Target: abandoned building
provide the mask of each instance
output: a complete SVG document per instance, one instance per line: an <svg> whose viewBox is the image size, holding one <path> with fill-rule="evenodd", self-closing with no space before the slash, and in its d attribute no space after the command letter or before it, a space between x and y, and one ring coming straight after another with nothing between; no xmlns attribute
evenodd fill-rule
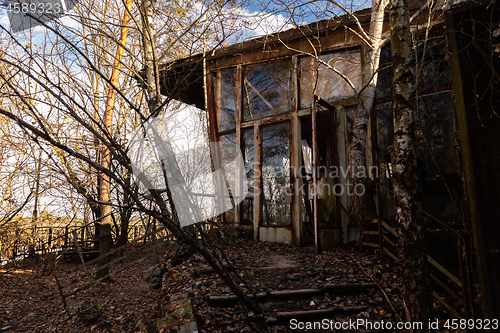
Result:
<svg viewBox="0 0 500 333"><path fill-rule="evenodd" d="M232 142L242 150L247 178L252 179L247 198L222 216L224 221L252 231L255 239L273 242L286 242L301 245L312 244L314 233L313 226L317 223L319 244L324 249L337 244L361 240L361 245L379 249L383 255L395 256L396 203L391 190L391 151L393 142L391 50L389 41L382 47L374 107L368 126L367 145L367 175L377 183L372 193L378 211L373 223L362 228L357 218L353 194L357 190L349 186L347 157L351 125L358 100L354 91L361 89L364 45L357 34L354 20L346 15L215 50L205 57L198 55L165 64L162 75L162 93L208 112L210 141ZM454 316L465 319L474 309L467 307L472 293L481 292L484 311L489 318L499 318L500 284L498 225L500 190L500 120L498 112L500 82L500 9L495 3L464 2L442 5L419 12L413 23L417 57L418 103L418 169L427 228L428 248L434 271L432 278L462 306L461 314L449 307ZM323 184L323 192L316 196L317 206L315 215L308 185L319 181ZM370 22L370 8L355 13L366 30ZM479 275L475 277L464 275L466 265L477 268ZM232 152L222 152L215 162L223 164L232 156ZM347 77L354 88L343 78L324 64ZM482 286L479 291L473 290L476 282ZM388 38L388 22L383 27ZM435 293L436 298L446 303L444 298ZM415 4L414 13L422 6Z"/></svg>

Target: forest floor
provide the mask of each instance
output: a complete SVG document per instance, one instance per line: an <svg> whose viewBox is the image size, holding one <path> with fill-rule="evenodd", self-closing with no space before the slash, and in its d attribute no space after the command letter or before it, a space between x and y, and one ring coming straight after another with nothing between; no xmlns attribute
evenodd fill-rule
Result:
<svg viewBox="0 0 500 333"><path fill-rule="evenodd" d="M95 295L101 300L103 314L97 322L89 323L79 320L73 308L85 300L93 297L92 291L88 288L79 292L75 295L66 298L67 308L72 317L65 311L58 287L54 277L46 263L41 261L28 261L20 262L18 267L0 268L0 332L132 332L136 332L136 325L140 320L144 309L158 300L160 295L159 291L150 289L142 277L142 272L151 266L157 264L154 256L115 275L108 282L95 284ZM78 269L59 279L60 285L70 284L62 289L63 293L68 293L78 287L85 285L88 281L83 269ZM151 253L152 249L148 249L131 256L122 262L111 265L111 272ZM57 262L54 269L55 274L67 273L79 265L74 263ZM155 250L159 253L165 253L165 246L157 246ZM88 265L89 271L97 267L94 265Z"/></svg>
<svg viewBox="0 0 500 333"><path fill-rule="evenodd" d="M368 253L361 253L351 246L341 246L315 256L311 248L300 248L290 245L251 241L238 239L223 247L228 257L239 267L247 266L246 274L242 271L235 272L250 282L256 292L320 288L326 283L334 284L349 283L377 283L374 287L357 292L323 293L309 297L262 303L266 317L273 318L280 312L338 308L363 308L359 311L342 313L326 318L341 322L360 319L373 322L397 322L402 313L401 283L394 263L390 261L380 264L376 256ZM165 265L172 256L173 248L158 244L155 249L159 259L153 256L112 277L110 281L95 285L95 293L102 302L103 314L98 321L90 323L79 320L73 308L93 295L88 288L66 299L69 316L64 307L54 276L48 270L44 262L24 262L15 267L0 267L0 332L139 332L138 323L145 317L153 317L161 301L162 291L150 289L142 276L142 272L160 261ZM210 273L207 264L202 257L197 254L182 264L170 269L164 280L164 287L172 276L182 276L182 282L173 288L169 288L169 292L188 292L191 296L201 332L248 332L242 308L238 305L223 307L212 306L208 302L208 295L229 295L230 291L216 274ZM66 293L86 283L85 273L80 269L60 278L61 285L72 283L62 290ZM150 248L112 265L111 272L151 253ZM298 332L290 324L276 323L270 329L276 332ZM69 272L77 264L59 263L55 264L55 274ZM358 329L353 332L378 332L373 329ZM310 321L306 317L298 321Z"/></svg>

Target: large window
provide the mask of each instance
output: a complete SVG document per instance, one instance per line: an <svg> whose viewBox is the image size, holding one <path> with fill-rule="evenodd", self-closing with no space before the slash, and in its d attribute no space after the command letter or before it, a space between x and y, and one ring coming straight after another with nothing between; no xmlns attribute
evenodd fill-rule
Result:
<svg viewBox="0 0 500 333"><path fill-rule="evenodd" d="M244 69L243 114L243 120L247 121L259 119L284 113L291 111L292 105L292 61L281 61L273 63L250 66Z"/></svg>
<svg viewBox="0 0 500 333"><path fill-rule="evenodd" d="M262 190L263 212L263 226L285 226L290 224L291 220L291 216L290 205L287 201L287 196L286 189L290 184L290 146L289 142L290 130L290 123L282 123L275 125L267 126L262 129Z"/></svg>
<svg viewBox="0 0 500 333"><path fill-rule="evenodd" d="M300 62L300 108L307 108L311 106L312 98L313 93L330 102L346 97L351 96L355 93L345 78L338 74L337 71L345 76L357 90L360 86L361 80L361 56L358 50L353 51L345 51L326 54L320 56L318 60L310 57L302 58Z"/></svg>

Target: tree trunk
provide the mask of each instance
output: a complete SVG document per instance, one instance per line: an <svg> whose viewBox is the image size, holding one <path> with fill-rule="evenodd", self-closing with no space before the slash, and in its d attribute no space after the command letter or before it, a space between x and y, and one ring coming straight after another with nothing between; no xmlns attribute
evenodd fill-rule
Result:
<svg viewBox="0 0 500 333"><path fill-rule="evenodd" d="M432 311L432 297L425 245L425 229L423 218L421 198L418 194L418 184L417 161L415 143L416 111L414 70L415 66L415 56L412 46L412 40L409 21L409 0L391 0L390 18L391 34L391 47L393 55L394 81L394 149L393 174L394 190L397 202L397 213L400 226L398 244L401 269L404 285L403 295L407 309L406 313L407 321L424 323L424 329L415 331L422 332L429 331L425 328Z"/></svg>
<svg viewBox="0 0 500 333"><path fill-rule="evenodd" d="M368 124L374 101L378 76L377 72L379 64L381 47L382 47L382 32L384 17L385 2L380 0L372 0L372 6L370 28L368 35L370 44L363 47L365 63L363 65L362 82L362 86L357 99L357 106L351 131L352 137L349 147L349 168L353 182L353 187L356 188L357 183L365 186L365 182L368 175L366 156L366 144ZM370 216L369 205L368 200L373 200L369 195L369 191L364 191L363 195L355 195L356 203L360 219Z"/></svg>
<svg viewBox="0 0 500 333"><path fill-rule="evenodd" d="M104 128L108 136L108 140L111 140L112 136L113 111L116 98L116 91L113 86L117 87L119 80L119 72L124 51L121 45L125 45L128 32L128 26L130 18L129 12L132 5L132 0L127 0L123 18L121 24L122 27L117 51L112 70L111 83L108 88L106 108L103 118ZM99 223L99 255L102 256L111 250L113 243L111 232L111 210L110 187L110 177L103 173L100 176L100 180L98 192L101 205L100 215L101 219ZM106 169L110 169L111 163L111 153L110 149L106 143L102 143L101 152L101 166ZM109 275L109 266L105 267L96 272L96 279ZM108 257L101 261L101 265L108 263L111 259Z"/></svg>
<svg viewBox="0 0 500 333"><path fill-rule="evenodd" d="M131 195L127 191L123 191L123 200L120 209L120 224L119 228L120 228L118 235L117 244L118 247L124 245L128 242L128 234L130 221L132 213L132 208L129 206L132 204L132 200ZM131 174L130 170L125 170L124 173L125 183L129 189L133 190L134 188L132 183Z"/></svg>

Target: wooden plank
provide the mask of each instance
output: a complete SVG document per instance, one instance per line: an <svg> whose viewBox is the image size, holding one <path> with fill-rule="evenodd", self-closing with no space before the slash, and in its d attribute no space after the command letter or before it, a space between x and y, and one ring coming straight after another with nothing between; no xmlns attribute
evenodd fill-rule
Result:
<svg viewBox="0 0 500 333"><path fill-rule="evenodd" d="M461 281L454 275L441 265L438 262L428 255L427 257L429 262L430 263L444 274L451 280L457 284L458 286L462 287Z"/></svg>
<svg viewBox="0 0 500 333"><path fill-rule="evenodd" d="M437 283L445 290L456 299L463 304L464 304L464 300L455 293L447 286L432 274L430 276L432 280L433 280Z"/></svg>
<svg viewBox="0 0 500 333"><path fill-rule="evenodd" d="M311 297L317 295L321 293L324 293L324 290L319 288L313 288L309 289L304 289L288 290L274 291L270 292L270 296L274 299L293 299Z"/></svg>
<svg viewBox="0 0 500 333"><path fill-rule="evenodd" d="M398 261L397 257L393 254L386 248L384 247L385 254L386 252L394 261L398 262Z"/></svg>
<svg viewBox="0 0 500 333"><path fill-rule="evenodd" d="M379 234L379 232L377 231L363 231L362 234L367 235L374 235L378 236Z"/></svg>
<svg viewBox="0 0 500 333"><path fill-rule="evenodd" d="M330 103L329 104L337 109L341 107L347 107L356 105L357 101L356 97L354 96L349 96L338 101ZM301 109L297 112L299 117L309 116L311 112L311 108L303 108L305 109ZM331 110L325 107L326 108L319 108L317 109L317 113L327 112L331 112Z"/></svg>
<svg viewBox="0 0 500 333"><path fill-rule="evenodd" d="M463 319L463 317L455 310L442 298L435 292L433 292L433 296L454 316L459 319Z"/></svg>
<svg viewBox="0 0 500 333"><path fill-rule="evenodd" d="M302 311L280 312L276 313L276 318L268 318L267 322L272 325L278 323L288 323L292 319L303 319L308 320L311 318L327 318L332 315L344 313L361 312L367 309L367 306L356 306L354 307L335 307L327 309L311 310Z"/></svg>
<svg viewBox="0 0 500 333"><path fill-rule="evenodd" d="M393 242L385 235L383 235L383 239L389 243L390 245L395 246L396 246L394 242Z"/></svg>
<svg viewBox="0 0 500 333"><path fill-rule="evenodd" d="M395 236L398 237L398 233L391 227L386 223L387 222L382 221L382 226L383 226L391 233Z"/></svg>
<svg viewBox="0 0 500 333"><path fill-rule="evenodd" d="M235 294L229 294L227 295L220 295L222 296L214 295L209 295L208 298L208 303L210 306L219 307L229 307L233 306L238 303L238 300ZM260 301L262 301L269 296L267 293L257 293L256 295L259 300ZM248 297L252 299L254 298L254 294L247 294L247 298Z"/></svg>
<svg viewBox="0 0 500 333"><path fill-rule="evenodd" d="M362 242L362 245L365 246L377 248L379 247L379 244L377 244L369 242Z"/></svg>
<svg viewBox="0 0 500 333"><path fill-rule="evenodd" d="M221 134L219 131L221 127L221 116L220 112L222 89L222 75L221 71L217 71L216 73L215 71L215 80L213 83L216 88L215 90L214 88L215 98L214 96L215 108L216 122L214 125L216 133L220 136Z"/></svg>
<svg viewBox="0 0 500 333"><path fill-rule="evenodd" d="M374 288L378 286L374 283L339 283L335 284L324 284L323 287L326 292L346 292L351 291L364 290Z"/></svg>
<svg viewBox="0 0 500 333"><path fill-rule="evenodd" d="M257 296L261 302L266 302L270 300L281 300L303 298L311 297L328 292L331 293L346 293L354 291L365 290L377 287L376 283L341 283L337 284L325 284L320 288L300 289L290 290L272 291L268 293L257 293ZM221 306L221 307L234 305L237 301L236 295L232 294L218 296L212 295L208 296L209 304L213 306ZM248 294L248 297L253 298L253 294Z"/></svg>
<svg viewBox="0 0 500 333"><path fill-rule="evenodd" d="M273 116L260 119L253 120L247 121L242 120L240 128L247 128L259 126L263 126L280 122L286 121L292 119L293 114L289 113L283 113L285 114L281 114Z"/></svg>

